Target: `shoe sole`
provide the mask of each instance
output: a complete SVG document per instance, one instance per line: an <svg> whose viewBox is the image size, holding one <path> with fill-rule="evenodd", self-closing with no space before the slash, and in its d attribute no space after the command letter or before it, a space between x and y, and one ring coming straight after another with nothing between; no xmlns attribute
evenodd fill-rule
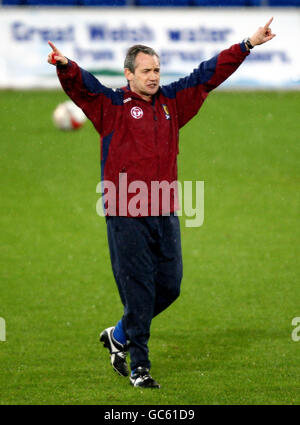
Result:
<svg viewBox="0 0 300 425"><path fill-rule="evenodd" d="M130 379L130 383L134 388L149 389L159 389L162 387L158 384L157 386L153 386L151 387L149 386L135 385L134 384Z"/></svg>
<svg viewBox="0 0 300 425"><path fill-rule="evenodd" d="M103 343L104 348L107 348L109 351L111 357L112 355L110 349L109 338L106 331L102 331L104 332L100 333L99 340L102 344ZM119 375L123 377L127 377L129 374L129 372L128 372L125 374L121 373L114 365L111 360L111 365L114 371L118 373Z"/></svg>
<svg viewBox="0 0 300 425"><path fill-rule="evenodd" d="M130 378L130 384L135 387L140 388L141 388L159 389L160 385L150 376L148 378L144 379L141 377L133 378L131 375Z"/></svg>

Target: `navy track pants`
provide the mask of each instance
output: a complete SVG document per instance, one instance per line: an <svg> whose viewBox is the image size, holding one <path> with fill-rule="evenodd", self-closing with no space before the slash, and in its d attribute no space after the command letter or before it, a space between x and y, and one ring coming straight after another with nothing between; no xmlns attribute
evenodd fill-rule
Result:
<svg viewBox="0 0 300 425"><path fill-rule="evenodd" d="M140 366L150 368L151 364L148 355L148 343L152 318L164 310L179 296L182 277L182 260L179 218L173 214L169 216L147 217L140 217L136 218L115 216L116 217L107 217L107 229L108 241L113 272L124 308L122 322L126 338L130 341L129 348L131 362L130 363L131 371Z"/></svg>

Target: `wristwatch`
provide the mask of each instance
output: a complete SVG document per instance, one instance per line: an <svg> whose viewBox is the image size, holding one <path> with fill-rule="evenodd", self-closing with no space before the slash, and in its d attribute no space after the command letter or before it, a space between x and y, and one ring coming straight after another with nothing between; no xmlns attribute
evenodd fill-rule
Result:
<svg viewBox="0 0 300 425"><path fill-rule="evenodd" d="M244 44L248 47L249 51L251 48L252 50L254 46L252 45L249 37L248 37L243 40Z"/></svg>

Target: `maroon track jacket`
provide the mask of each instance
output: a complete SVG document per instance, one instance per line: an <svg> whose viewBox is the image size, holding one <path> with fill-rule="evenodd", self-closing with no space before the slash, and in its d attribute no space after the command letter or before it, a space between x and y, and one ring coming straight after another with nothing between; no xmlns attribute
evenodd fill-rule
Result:
<svg viewBox="0 0 300 425"><path fill-rule="evenodd" d="M170 84L160 87L150 103L144 100L127 86L116 90L103 86L92 74L82 69L74 62L70 60L67 66L57 66L57 73L62 86L67 95L78 105L92 122L101 137L101 179L103 183L104 202L106 215L142 216L166 214L178 210L177 194L176 190L164 189L159 190L159 200L153 185L177 182L177 164L179 129L196 115L210 91L217 87L237 69L249 53L244 44L240 43L232 46L211 59L203 62L188 76ZM115 192L105 187L106 181L114 184ZM163 190L166 190L168 201L166 205L162 202Z"/></svg>

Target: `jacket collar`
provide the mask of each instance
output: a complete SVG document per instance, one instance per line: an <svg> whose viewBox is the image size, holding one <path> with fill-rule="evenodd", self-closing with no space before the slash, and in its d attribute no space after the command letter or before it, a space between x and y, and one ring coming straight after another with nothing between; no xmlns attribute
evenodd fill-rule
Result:
<svg viewBox="0 0 300 425"><path fill-rule="evenodd" d="M121 89L124 93L124 99L126 99L130 97L133 98L138 99L151 104L154 105L155 101L159 94L161 89L159 86L159 88L155 95L152 96L152 101L150 102L145 101L141 96L134 92L130 90L129 82L128 85L123 87L121 87Z"/></svg>

